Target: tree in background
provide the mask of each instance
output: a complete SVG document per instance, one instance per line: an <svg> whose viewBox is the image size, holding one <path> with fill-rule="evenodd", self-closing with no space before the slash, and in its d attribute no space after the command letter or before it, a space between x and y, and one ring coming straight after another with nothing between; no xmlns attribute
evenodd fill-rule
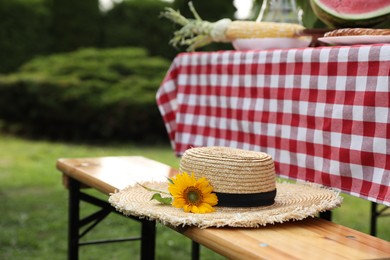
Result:
<svg viewBox="0 0 390 260"><path fill-rule="evenodd" d="M104 48L137 46L146 48L151 55L156 55L171 59L185 48L176 49L168 43L177 27L173 23L160 17L160 13L167 6L177 9L188 18L192 18L188 5L189 0L176 0L171 3L159 0L125 0L116 3L112 9L105 12L100 12L98 0L0 0L0 73L6 73L16 70L21 64L38 55L70 51L85 47L95 47ZM193 0L194 5L200 16L205 20L216 21L222 18L233 18L236 11L233 1L207 0ZM201 49L209 51L232 49L231 44L221 43L214 43Z"/></svg>
<svg viewBox="0 0 390 260"><path fill-rule="evenodd" d="M173 32L173 28L170 22L160 18L160 13L166 7L172 6L169 3L158 0L125 0L125 1L115 4L112 9L106 12L103 17L102 29L103 31L103 38L102 47L133 46L145 47L151 55L156 55L165 57L171 59L178 53L169 43L170 38Z"/></svg>
<svg viewBox="0 0 390 260"><path fill-rule="evenodd" d="M47 52L51 39L47 32L50 25L50 20L51 14L44 4L44 0L0 0L0 73L9 72L14 70L22 63L38 54L43 54Z"/></svg>
<svg viewBox="0 0 390 260"><path fill-rule="evenodd" d="M223 18L227 18L234 19L234 15L237 10L233 3L233 0L229 1L211 0L175 0L173 3L173 8L179 10L181 14L186 17L193 18L193 16L188 7L188 2L192 1L194 6L198 13L202 18L203 20L207 20L213 22Z"/></svg>
<svg viewBox="0 0 390 260"><path fill-rule="evenodd" d="M99 8L99 0L46 0L52 15L52 19L50 33L53 39L51 50L53 52L60 52L69 51L84 47L99 46L101 39L100 26L101 16Z"/></svg>

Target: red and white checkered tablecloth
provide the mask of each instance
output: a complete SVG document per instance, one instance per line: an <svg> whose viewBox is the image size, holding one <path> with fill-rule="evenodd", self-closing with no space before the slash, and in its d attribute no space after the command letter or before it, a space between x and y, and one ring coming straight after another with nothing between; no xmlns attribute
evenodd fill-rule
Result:
<svg viewBox="0 0 390 260"><path fill-rule="evenodd" d="M390 44L373 45L311 48L264 51L231 51L182 53L175 58L157 94L157 102L175 152L180 155L189 147L212 146L226 146L250 150L267 152L273 156L278 176L314 182L339 189L344 192L390 206L390 200L390 54Z"/></svg>

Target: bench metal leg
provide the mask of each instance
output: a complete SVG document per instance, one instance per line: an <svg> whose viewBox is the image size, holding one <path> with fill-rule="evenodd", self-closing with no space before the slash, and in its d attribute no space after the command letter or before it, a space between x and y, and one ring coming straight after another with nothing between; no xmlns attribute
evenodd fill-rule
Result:
<svg viewBox="0 0 390 260"><path fill-rule="evenodd" d="M370 233L372 236L376 236L377 230L376 231L377 223L377 203L373 202L371 202L371 214L370 229Z"/></svg>
<svg viewBox="0 0 390 260"><path fill-rule="evenodd" d="M378 217L390 217L390 212L384 212L387 211L390 209L390 207L373 202L371 202L371 212L370 229L370 233L372 236L376 236L377 234L377 221Z"/></svg>
<svg viewBox="0 0 390 260"><path fill-rule="evenodd" d="M141 259L143 260L147 260L154 259L155 257L155 245L156 235L155 237L156 231L156 225L155 221L142 220L141 237Z"/></svg>
<svg viewBox="0 0 390 260"><path fill-rule="evenodd" d="M200 246L197 242L193 241L192 242L192 260L199 260L200 258Z"/></svg>
<svg viewBox="0 0 390 260"><path fill-rule="evenodd" d="M72 178L69 178L69 201L68 216L69 220L68 229L68 260L78 260L79 238L79 222L80 216L79 218L80 208L79 206L80 202L80 183Z"/></svg>
<svg viewBox="0 0 390 260"><path fill-rule="evenodd" d="M79 247L86 245L107 243L140 240L141 242L141 260L151 260L155 258L155 251L156 229L155 221L150 221L129 216L128 218L135 220L141 223L141 236L139 237L122 238L116 239L98 240L82 242L81 243L80 238L87 234L91 230L111 212L124 216L113 208L109 203L80 191L80 182L72 178L68 178L69 197L68 222L68 260L78 260L79 256ZM83 201L101 208L100 210L80 220L80 201ZM85 226L87 227L81 233L81 228Z"/></svg>

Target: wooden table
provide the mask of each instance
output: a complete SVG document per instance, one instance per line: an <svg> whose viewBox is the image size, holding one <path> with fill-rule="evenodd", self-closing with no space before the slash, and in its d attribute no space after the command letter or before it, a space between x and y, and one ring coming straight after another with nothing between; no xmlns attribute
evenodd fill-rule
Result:
<svg viewBox="0 0 390 260"><path fill-rule="evenodd" d="M303 221L283 223L254 229L236 228L215 228L201 229L192 227L175 229L176 231L222 255L232 259L390 259L390 243L380 239L340 225L318 218L310 218ZM165 181L165 177L175 175L178 171L166 165L140 156L128 156L123 157L110 157L92 158L58 159L57 168L63 173L65 184L69 187L69 183L75 181L82 185L96 189L107 195L117 190L139 181L150 180L160 180ZM150 238L144 241L145 248L154 247L154 240ZM74 213L76 205L70 205L69 211ZM143 255L142 258L154 257L154 249L151 255ZM79 216L70 214L70 224L72 219ZM152 227L150 231L154 237L154 231ZM69 246L75 246L74 243L69 242Z"/></svg>

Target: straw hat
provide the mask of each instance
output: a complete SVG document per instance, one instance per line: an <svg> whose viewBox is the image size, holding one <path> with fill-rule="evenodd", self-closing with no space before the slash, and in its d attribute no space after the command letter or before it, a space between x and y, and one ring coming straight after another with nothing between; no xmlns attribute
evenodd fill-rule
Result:
<svg viewBox="0 0 390 260"><path fill-rule="evenodd" d="M203 214L186 213L182 209L167 205L163 205L156 201L150 200L153 193L138 185L128 187L111 195L109 201L116 209L124 214L155 220L167 225L176 226L192 225L202 228L227 226L234 227L257 227L275 223L280 223L292 220L299 220L339 206L342 200L338 192L315 184L301 183L277 183L275 174L274 163L270 155L263 153L223 147L201 147L187 150L183 155L180 162L180 172L193 173L196 178L206 177L218 198L218 204L215 212ZM144 185L152 189L167 191L169 183L155 182L144 183Z"/></svg>
<svg viewBox="0 0 390 260"><path fill-rule="evenodd" d="M276 193L275 174L274 163L270 155L263 153L223 147L202 147L187 150L183 155L180 164L180 172L194 173L196 178L206 177L209 181L218 198L218 205L230 207L264 206L273 204Z"/></svg>

